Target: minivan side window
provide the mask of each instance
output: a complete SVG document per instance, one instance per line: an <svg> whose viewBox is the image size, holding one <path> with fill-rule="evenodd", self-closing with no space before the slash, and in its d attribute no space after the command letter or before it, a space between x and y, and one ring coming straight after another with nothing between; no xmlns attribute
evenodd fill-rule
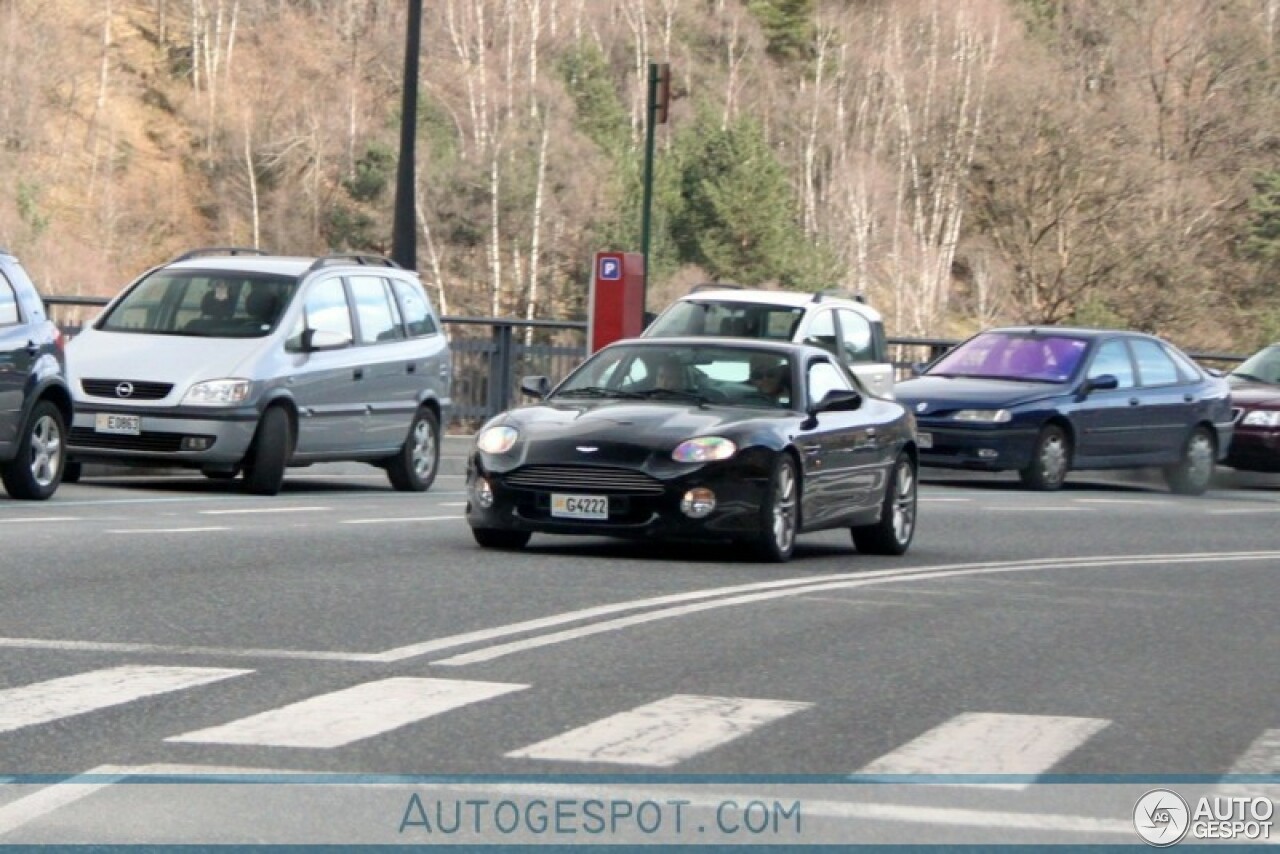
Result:
<svg viewBox="0 0 1280 854"><path fill-rule="evenodd" d="M429 310L425 295L419 286L401 279L392 279L392 285L399 299L409 337L421 337L434 334L438 331L435 321Z"/></svg>
<svg viewBox="0 0 1280 854"><path fill-rule="evenodd" d="M819 347L826 350L834 355L837 355L837 344L833 310L819 312L812 320L808 329L803 343Z"/></svg>
<svg viewBox="0 0 1280 854"><path fill-rule="evenodd" d="M331 278L316 283L307 294L303 306L303 312L287 344L288 348L292 350L300 349L303 330L308 327L314 330L334 332L343 335L349 340L353 340L353 328L345 290L341 279Z"/></svg>
<svg viewBox="0 0 1280 854"><path fill-rule="evenodd" d="M16 325L20 320L18 310L17 297L12 284L0 274L0 326Z"/></svg>
<svg viewBox="0 0 1280 854"><path fill-rule="evenodd" d="M348 280L353 296L360 331L359 338L360 343L368 344L404 338L404 332L400 323L399 310L390 293L385 280L380 277L366 276L350 276Z"/></svg>
<svg viewBox="0 0 1280 854"><path fill-rule="evenodd" d="M871 324L868 320L856 312L848 309L839 309L841 358L849 363L875 362L873 331Z"/></svg>

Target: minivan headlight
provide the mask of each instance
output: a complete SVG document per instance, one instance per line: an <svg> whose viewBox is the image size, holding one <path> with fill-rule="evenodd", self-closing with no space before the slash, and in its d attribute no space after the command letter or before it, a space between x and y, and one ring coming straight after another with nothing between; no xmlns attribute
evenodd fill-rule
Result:
<svg viewBox="0 0 1280 854"><path fill-rule="evenodd" d="M953 416L954 420L975 423L1008 423L1011 419L1011 414L1007 409L987 410L969 409L956 411Z"/></svg>
<svg viewBox="0 0 1280 854"><path fill-rule="evenodd" d="M247 400L250 394L252 383L246 379L220 379L197 383L188 390L182 401L182 405L201 406L227 406L240 404Z"/></svg>

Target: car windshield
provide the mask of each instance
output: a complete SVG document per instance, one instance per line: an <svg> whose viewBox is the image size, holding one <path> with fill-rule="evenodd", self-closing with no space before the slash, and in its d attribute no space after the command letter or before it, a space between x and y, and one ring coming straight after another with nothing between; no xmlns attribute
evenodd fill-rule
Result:
<svg viewBox="0 0 1280 854"><path fill-rule="evenodd" d="M297 285L293 278L256 273L160 270L133 288L107 313L98 326L100 330L193 337L249 338L266 336L275 326Z"/></svg>
<svg viewBox="0 0 1280 854"><path fill-rule="evenodd" d="M742 406L787 410L791 403L791 359L786 353L749 347L701 346L660 347L649 345L619 345L602 350L588 360L556 389L551 397L568 399L609 398Z"/></svg>
<svg viewBox="0 0 1280 854"><path fill-rule="evenodd" d="M1255 354L1229 373L1228 378L1243 381L1252 381L1273 384L1280 384L1280 344L1267 347Z"/></svg>
<svg viewBox="0 0 1280 854"><path fill-rule="evenodd" d="M693 300L679 300L654 321L645 334L649 337L707 336L716 337L740 337L787 341L791 340L803 315L803 308L731 301Z"/></svg>
<svg viewBox="0 0 1280 854"><path fill-rule="evenodd" d="M960 345L928 369L926 375L937 376L966 377L1060 383L1067 382L1076 371L1088 346L1087 339L1035 333L987 332L979 335Z"/></svg>

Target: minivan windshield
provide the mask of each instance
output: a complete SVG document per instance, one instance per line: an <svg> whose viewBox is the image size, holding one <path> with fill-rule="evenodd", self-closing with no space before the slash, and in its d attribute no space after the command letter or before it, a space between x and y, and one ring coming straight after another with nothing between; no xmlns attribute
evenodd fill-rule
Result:
<svg viewBox="0 0 1280 854"><path fill-rule="evenodd" d="M791 341L804 312L803 308L733 301L693 300L679 300L653 322L644 334L648 337L704 336L758 338L782 341Z"/></svg>
<svg viewBox="0 0 1280 854"><path fill-rule="evenodd" d="M296 288L296 280L286 276L230 271L160 270L136 285L103 317L96 328L107 331L218 338L252 338L265 336L274 328Z"/></svg>

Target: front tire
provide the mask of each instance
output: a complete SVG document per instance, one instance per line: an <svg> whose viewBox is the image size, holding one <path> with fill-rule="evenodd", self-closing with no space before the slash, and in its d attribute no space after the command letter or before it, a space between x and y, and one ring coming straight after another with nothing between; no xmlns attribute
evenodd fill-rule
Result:
<svg viewBox="0 0 1280 854"><path fill-rule="evenodd" d="M245 469L245 488L250 494L265 495L276 495L281 489L289 457L292 451L292 428L288 414L279 406L271 406L264 412L260 421L248 464Z"/></svg>
<svg viewBox="0 0 1280 854"><path fill-rule="evenodd" d="M531 532L525 531L485 528L473 528L472 533L477 544L484 548L504 550L518 550L524 548L531 538Z"/></svg>
<svg viewBox="0 0 1280 854"><path fill-rule="evenodd" d="M20 439L17 454L0 469L0 477L9 495L16 499L47 500L55 493L62 479L65 462L64 438L66 434L64 419L58 407L48 400L40 400L33 407Z"/></svg>
<svg viewBox="0 0 1280 854"><path fill-rule="evenodd" d="M791 558L798 530L800 486L795 462L787 452L778 455L774 463L764 503L761 509L761 532L756 542L756 553L763 560L769 562L786 562Z"/></svg>
<svg viewBox="0 0 1280 854"><path fill-rule="evenodd" d="M1043 427L1038 435L1030 464L1019 472L1022 483L1028 488L1039 491L1053 491L1061 488L1070 469L1071 453L1071 443L1064 430L1057 425L1049 424Z"/></svg>
<svg viewBox="0 0 1280 854"><path fill-rule="evenodd" d="M1179 463L1164 468L1164 476L1170 488L1174 493L1184 495L1201 495L1207 490L1215 470L1216 458L1216 445L1213 437L1205 427L1199 426L1193 430L1184 447L1182 457Z"/></svg>
<svg viewBox="0 0 1280 854"><path fill-rule="evenodd" d="M385 465L388 478L394 489L399 491L422 492L430 488L436 476L440 452L440 432L439 419L431 409L423 407L416 412L403 447L397 454L386 460Z"/></svg>
<svg viewBox="0 0 1280 854"><path fill-rule="evenodd" d="M908 453L901 453L897 459L886 487L879 521L873 525L851 527L852 541L860 553L898 556L906 553L913 539L917 514L917 467Z"/></svg>

